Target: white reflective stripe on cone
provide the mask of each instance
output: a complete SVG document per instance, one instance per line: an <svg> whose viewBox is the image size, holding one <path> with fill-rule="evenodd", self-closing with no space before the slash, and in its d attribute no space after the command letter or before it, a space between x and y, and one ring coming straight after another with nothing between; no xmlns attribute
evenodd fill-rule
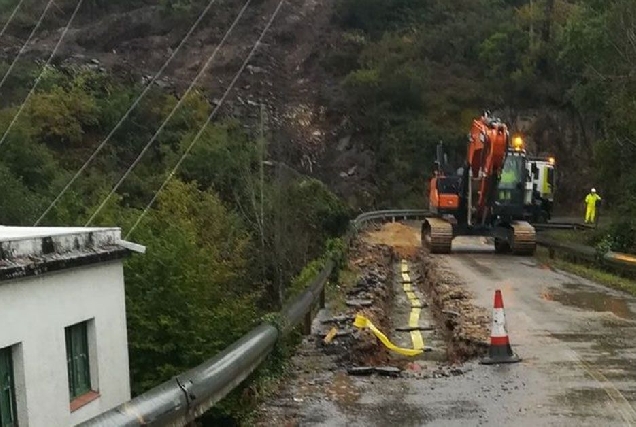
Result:
<svg viewBox="0 0 636 427"><path fill-rule="evenodd" d="M503 337L508 335L506 330L504 309L493 309L493 319L491 337Z"/></svg>

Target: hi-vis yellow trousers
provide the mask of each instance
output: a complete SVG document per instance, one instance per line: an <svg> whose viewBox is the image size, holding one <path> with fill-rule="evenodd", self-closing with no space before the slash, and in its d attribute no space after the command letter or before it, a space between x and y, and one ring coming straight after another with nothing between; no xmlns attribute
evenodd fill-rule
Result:
<svg viewBox="0 0 636 427"><path fill-rule="evenodd" d="M589 203L586 209L585 222L586 223L594 223L596 218L596 207L595 205L591 205L590 207Z"/></svg>

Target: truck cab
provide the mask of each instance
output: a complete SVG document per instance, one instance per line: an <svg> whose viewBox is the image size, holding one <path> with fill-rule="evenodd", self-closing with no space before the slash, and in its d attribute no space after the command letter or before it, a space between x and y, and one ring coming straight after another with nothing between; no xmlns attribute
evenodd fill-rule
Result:
<svg viewBox="0 0 636 427"><path fill-rule="evenodd" d="M525 197L525 216L531 222L544 223L551 219L553 208L555 188L555 172L556 170L554 157L530 157L526 165L528 170Z"/></svg>

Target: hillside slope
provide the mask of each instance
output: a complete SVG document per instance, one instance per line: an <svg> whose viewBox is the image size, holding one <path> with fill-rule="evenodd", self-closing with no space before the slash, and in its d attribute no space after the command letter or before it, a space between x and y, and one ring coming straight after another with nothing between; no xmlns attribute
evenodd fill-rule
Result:
<svg viewBox="0 0 636 427"><path fill-rule="evenodd" d="M592 0L549 0L500 2L491 0L461 1L454 5L437 1L286 0L269 33L222 110L226 116L239 118L244 126L256 131L261 103L267 104L271 137L270 156L322 179L357 208L420 204L436 143L441 139L456 152L455 161L462 162L466 132L472 119L484 109L498 110L514 131L523 133L534 153L555 154L560 168L559 197L563 205L578 205L591 185L619 198L617 190L598 181L612 172L601 172L617 152L614 146L600 153L598 141L616 136L621 144L632 123L608 116L623 110L626 76L610 74L614 64L620 69L629 68L631 27L625 22L623 36L604 30L632 13L630 1L622 0L605 10ZM132 0L128 2L88 0L60 50L59 59L68 62L83 62L138 82L145 81L161 67L207 2L200 0ZM158 84L180 95L214 49L243 4L233 0L221 0L215 3ZM200 82L210 103L216 102L278 2L259 0L252 3ZM24 56L32 59L48 55L76 1L61 0ZM29 25L13 26L0 44L5 59L15 54L28 34ZM593 18L602 10L602 20ZM605 91L616 89L616 97Z"/></svg>
<svg viewBox="0 0 636 427"><path fill-rule="evenodd" d="M339 82L325 70L321 63L338 37L339 30L332 24L333 1L290 0L285 2L259 48L222 107L223 115L240 119L244 126L255 133L259 127L261 103L266 106L266 125L272 135L269 151L270 157L288 164L302 172L319 177L338 189L341 195L360 194L360 188L350 184L338 185L354 165L359 183L368 182L362 171L371 171L372 163L368 153L363 156L351 152L341 145L342 154L334 158L332 149L342 137L338 129L343 120L342 115L333 111L333 100L340 96ZM94 69L110 72L132 82L148 82L173 53L197 17L197 12L177 19L159 5L146 5L129 10L93 13L88 6L83 7L78 18L63 40L54 61L58 64L81 64ZM219 43L245 3L232 0L215 2L157 82L157 86L181 96L217 48L218 53L197 82L210 102L216 105L278 4L278 0L252 1L242 18L219 49ZM46 22L50 28L39 31L24 52L22 61L41 60L49 56L76 4L67 1L62 14L60 10ZM9 27L9 36L0 41L1 57L8 62L15 56L29 32L25 29ZM203 10L205 2L197 6L197 10Z"/></svg>

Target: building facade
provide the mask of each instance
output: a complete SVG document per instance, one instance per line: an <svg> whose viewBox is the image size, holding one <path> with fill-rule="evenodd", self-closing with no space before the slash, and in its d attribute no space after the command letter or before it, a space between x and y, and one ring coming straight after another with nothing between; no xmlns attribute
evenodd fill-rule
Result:
<svg viewBox="0 0 636 427"><path fill-rule="evenodd" d="M46 228L0 227L0 427L27 426L67 427L83 422L130 399L123 265L123 260L132 250L143 251L143 247L122 241L118 228Z"/></svg>

